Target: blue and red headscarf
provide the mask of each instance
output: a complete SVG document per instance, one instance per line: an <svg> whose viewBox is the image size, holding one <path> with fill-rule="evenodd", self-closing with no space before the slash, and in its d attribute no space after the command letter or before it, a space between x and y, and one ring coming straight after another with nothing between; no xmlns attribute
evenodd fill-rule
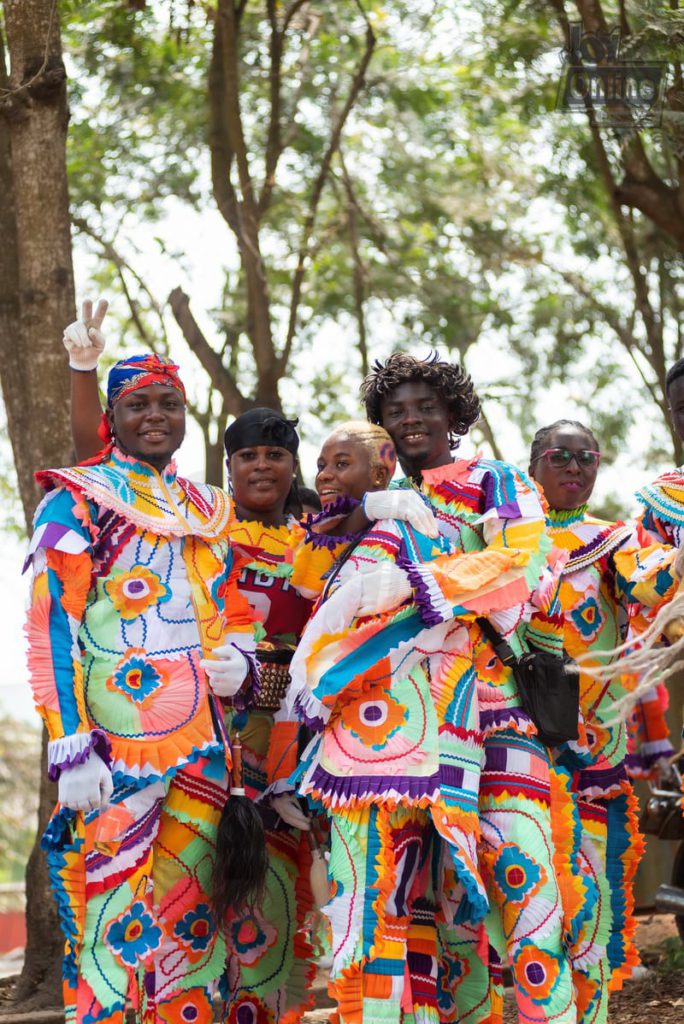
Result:
<svg viewBox="0 0 684 1024"><path fill-rule="evenodd" d="M116 362L109 372L107 388L107 406L111 409L118 400L132 391L155 384L170 386L178 390L186 399L186 392L178 374L179 367L170 360L155 354L144 354L132 356Z"/></svg>
<svg viewBox="0 0 684 1024"><path fill-rule="evenodd" d="M175 388L186 400L186 391L178 374L179 366L170 360L151 353L126 357L114 364L109 372L107 386L107 409L111 410L120 399L131 392L155 384L159 384ZM111 451L113 443L113 437L106 411L102 416L98 429L98 435L105 446L97 455L80 464L96 464L107 458Z"/></svg>

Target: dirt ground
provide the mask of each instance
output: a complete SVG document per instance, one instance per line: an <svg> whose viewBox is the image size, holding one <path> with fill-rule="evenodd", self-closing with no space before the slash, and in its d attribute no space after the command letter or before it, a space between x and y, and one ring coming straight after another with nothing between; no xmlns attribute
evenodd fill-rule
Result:
<svg viewBox="0 0 684 1024"><path fill-rule="evenodd" d="M666 915L654 915L640 920L636 936L644 967L648 969L644 976L625 983L622 991L614 994L610 1000L609 1024L648 1024L652 1021L658 1024L684 1024L684 947L679 938L673 917Z"/></svg>
<svg viewBox="0 0 684 1024"><path fill-rule="evenodd" d="M625 983L622 991L614 994L610 1001L609 1024L684 1024L684 944L680 941L673 918L667 914L640 918L636 938L644 966L638 978ZM316 1008L303 1017L304 1024L327 1024L330 1012L330 1001L326 989L326 979L322 971L316 982ZM12 1019L14 1024L58 1024L64 1017L54 1011L29 1021L22 1013ZM517 1024L517 1015L512 990L506 991L504 1024ZM2 1002L14 979L5 978L0 980L0 1024L3 1022Z"/></svg>
<svg viewBox="0 0 684 1024"><path fill-rule="evenodd" d="M611 997L608 1024L684 1024L684 947L679 938L673 917L668 915L654 915L640 918L636 938L644 966L639 972L639 977L626 983L621 991ZM317 978L317 1008L304 1017L305 1024L326 1024L329 1012L324 977ZM504 1024L517 1024L518 1019L512 990L506 989Z"/></svg>

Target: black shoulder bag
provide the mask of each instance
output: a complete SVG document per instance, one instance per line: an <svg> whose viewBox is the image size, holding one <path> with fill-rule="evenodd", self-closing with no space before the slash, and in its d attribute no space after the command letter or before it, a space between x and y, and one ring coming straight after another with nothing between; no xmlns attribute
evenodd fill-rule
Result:
<svg viewBox="0 0 684 1024"><path fill-rule="evenodd" d="M530 650L517 657L508 643L486 618L479 616L476 620L500 660L511 668L517 684L523 707L536 726L539 738L544 745L554 747L564 742L578 739L579 709L579 674L568 670L571 660L564 655L560 658L536 647L528 642Z"/></svg>

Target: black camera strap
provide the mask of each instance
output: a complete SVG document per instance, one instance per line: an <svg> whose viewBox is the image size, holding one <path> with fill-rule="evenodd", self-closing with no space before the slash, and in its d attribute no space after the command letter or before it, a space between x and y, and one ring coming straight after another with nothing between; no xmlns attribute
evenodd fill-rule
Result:
<svg viewBox="0 0 684 1024"><path fill-rule="evenodd" d="M483 617L477 617L476 621L484 634L493 647L497 656L503 664L511 667L516 663L517 657L508 643L500 633L495 628L487 618Z"/></svg>

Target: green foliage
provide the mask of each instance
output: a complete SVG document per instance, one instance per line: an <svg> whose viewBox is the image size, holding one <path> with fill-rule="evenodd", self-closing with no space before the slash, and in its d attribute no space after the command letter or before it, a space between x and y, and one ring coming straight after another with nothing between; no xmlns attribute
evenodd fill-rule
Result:
<svg viewBox="0 0 684 1024"><path fill-rule="evenodd" d="M661 944L660 949L662 954L658 961L656 968L659 974L666 975L676 971L680 971L684 970L684 946L679 938L672 937L667 939Z"/></svg>
<svg viewBox="0 0 684 1024"><path fill-rule="evenodd" d="M198 173L199 157L206 139L206 109L204 55L209 44L209 25L197 16L191 33L182 45L159 20L156 4L134 9L121 3L92 0L63 5L63 46L77 72L70 79L72 110L69 137L69 179L72 202L78 215L90 220L94 229L109 216L119 219L131 211L139 219L154 220L162 214L161 201L172 194L191 204L199 204Z"/></svg>
<svg viewBox="0 0 684 1024"><path fill-rule="evenodd" d="M502 404L527 441L537 422L529 413L545 390L562 383L576 408L601 431L607 451L616 450L637 418L650 410L652 452L662 454L669 442L662 414L661 365L681 356L684 268L671 240L639 213L619 221L601 170L601 158L584 115L555 112L564 42L555 4L541 0L471 0L456 7L446 0L373 2L363 4L378 40L366 83L347 124L317 211L289 372L308 382L302 400L321 421L355 405L359 371L339 370L340 347L330 346L313 382L305 369L311 348L342 325L351 344L365 331L371 358L392 348L440 347L461 359L476 346L515 355L520 369L513 384L499 377L495 359L481 389ZM136 312L120 315L120 330L166 343L165 297L145 287L144 261L132 241L141 232L158 231L158 247L171 264L184 239L169 241L168 220L180 206L197 212L213 209L207 143L207 84L213 32L214 5L190 4L171 19L172 3L122 4L117 0L63 3L65 49L74 71L71 77L70 187L79 229L109 242L124 264L92 237L87 247L99 257L103 283L125 291ZM297 12L283 41L280 131L287 141L259 232L276 347L284 341L304 220L323 152L363 50L366 26L356 3L312 0ZM259 191L265 178L271 78L270 32L264 2L245 5L240 36L240 105L253 181ZM245 293L235 240L226 228L226 245L210 258L225 267L225 284L210 315L215 326L210 342L231 366L245 394L256 386ZM629 57L677 60L682 14L651 1L624 4L633 34L622 42ZM645 130L640 137L657 173L671 174L682 136L681 117L672 106L661 130ZM655 338L635 297L635 269L624 260L627 230L662 339ZM604 155L615 173L629 140L603 130ZM643 378L643 386L627 406L620 397ZM618 19L617 5L605 3L609 23Z"/></svg>
<svg viewBox="0 0 684 1024"><path fill-rule="evenodd" d="M17 881L22 879L25 865L35 837L40 763L40 735L37 729L6 715L0 715L0 863L3 867L0 876L1 881Z"/></svg>
<svg viewBox="0 0 684 1024"><path fill-rule="evenodd" d="M14 539L25 539L25 523L22 505L19 495L17 476L12 460L12 455L4 409L0 405L0 534L4 533Z"/></svg>

